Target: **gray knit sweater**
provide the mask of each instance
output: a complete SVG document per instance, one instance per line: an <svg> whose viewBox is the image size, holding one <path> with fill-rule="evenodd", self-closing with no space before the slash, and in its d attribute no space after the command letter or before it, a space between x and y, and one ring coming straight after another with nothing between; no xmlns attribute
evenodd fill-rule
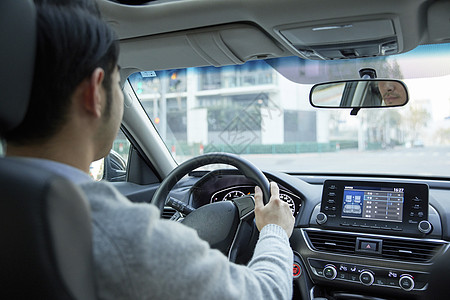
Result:
<svg viewBox="0 0 450 300"><path fill-rule="evenodd" d="M274 224L266 225L261 231L254 255L247 267L230 263L222 253L209 247L208 243L199 238L196 231L176 222L160 219L158 209L153 205L131 203L111 185L107 183L89 182L80 185L89 199L92 211L94 256L96 272L97 293L100 299L275 299L292 299L292 268L293 256L286 233L282 228Z"/></svg>

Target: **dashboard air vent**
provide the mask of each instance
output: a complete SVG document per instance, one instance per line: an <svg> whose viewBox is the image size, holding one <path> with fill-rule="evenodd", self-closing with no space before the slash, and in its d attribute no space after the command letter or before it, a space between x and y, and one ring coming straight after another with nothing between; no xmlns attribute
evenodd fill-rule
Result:
<svg viewBox="0 0 450 300"><path fill-rule="evenodd" d="M356 240L359 235L320 230L322 231L315 231L305 230L306 234L310 242L310 244L315 250L338 254L347 254L361 256L373 256L397 261L418 262L428 262L447 244L436 241L423 241L419 239L396 239L387 237L373 236L365 236L363 237L382 240L382 251L381 256L378 252L373 254L356 252Z"/></svg>
<svg viewBox="0 0 450 300"><path fill-rule="evenodd" d="M356 237L354 236L336 233L326 232L322 231L318 232L312 231L308 231L307 234L310 240L313 247L317 250L335 253L354 254L356 245Z"/></svg>
<svg viewBox="0 0 450 300"><path fill-rule="evenodd" d="M169 219L174 215L176 211L175 209L171 207L165 206L164 209L162 217L164 219Z"/></svg>
<svg viewBox="0 0 450 300"><path fill-rule="evenodd" d="M420 241L401 240L391 239L384 239L383 242L382 252L382 256L389 259L398 260L402 260L414 262L426 262L431 260L436 253L440 251L443 245L439 243Z"/></svg>

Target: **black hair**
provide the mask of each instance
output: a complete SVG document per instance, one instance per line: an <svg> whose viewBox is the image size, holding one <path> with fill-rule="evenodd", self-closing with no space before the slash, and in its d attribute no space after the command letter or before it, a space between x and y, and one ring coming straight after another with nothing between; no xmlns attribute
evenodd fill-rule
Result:
<svg viewBox="0 0 450 300"><path fill-rule="evenodd" d="M97 67L101 67L105 72L103 83L107 96L107 103L105 109L105 115L109 114L112 98L112 88L111 75L117 65L119 50L117 39L113 30L95 14L86 10L82 6L72 5L63 6L47 4L36 5L37 13L37 39L34 75L29 107L24 120L18 127L5 135L6 142L19 145L34 144L50 138L62 127L66 120L71 97L77 86L84 80L90 77L92 73ZM20 80L18 77L11 80Z"/></svg>

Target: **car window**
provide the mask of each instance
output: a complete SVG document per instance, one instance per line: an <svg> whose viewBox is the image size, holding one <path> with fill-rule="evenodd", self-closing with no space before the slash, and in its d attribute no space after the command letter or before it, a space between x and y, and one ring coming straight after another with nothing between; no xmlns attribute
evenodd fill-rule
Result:
<svg viewBox="0 0 450 300"><path fill-rule="evenodd" d="M128 139L125 135L122 130L119 130L119 131L116 138L113 143L112 150L114 150L122 158L126 165L128 161L130 146L131 145Z"/></svg>
<svg viewBox="0 0 450 300"><path fill-rule="evenodd" d="M120 130L116 138L113 143L113 146L111 150L109 155L101 159L94 162L90 165L89 175L96 181L105 180L112 182L126 181L127 169L128 158L130 149L130 143L124 133Z"/></svg>
<svg viewBox="0 0 450 300"><path fill-rule="evenodd" d="M387 58L375 58L352 61L334 62L303 61L299 58L280 58L267 61L252 61L236 66L191 68L174 70L138 72L130 76L129 80L142 105L175 159L180 162L199 154L211 152L230 152L243 156L261 168L292 172L382 174L448 176L446 165L450 164L450 91L447 86L450 81L450 44L443 44L439 46L424 46L409 53ZM358 78L357 74L348 73L349 65L356 70L366 66L375 68L381 77L402 79L409 91L410 101L406 106L398 108L364 109L355 116L350 116L350 110L313 108L309 103L309 93L313 83L310 79L341 79ZM291 66L295 60L299 65ZM309 78L305 83L301 78Z"/></svg>

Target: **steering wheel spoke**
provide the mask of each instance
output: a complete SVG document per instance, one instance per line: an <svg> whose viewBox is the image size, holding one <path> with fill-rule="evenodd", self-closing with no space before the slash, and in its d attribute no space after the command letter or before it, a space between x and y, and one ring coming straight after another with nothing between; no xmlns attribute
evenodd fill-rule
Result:
<svg viewBox="0 0 450 300"><path fill-rule="evenodd" d="M254 215L255 201L253 196L249 195L250 196L246 196L233 199L232 201L236 206L237 207L240 220L246 220L252 218L253 220Z"/></svg>

